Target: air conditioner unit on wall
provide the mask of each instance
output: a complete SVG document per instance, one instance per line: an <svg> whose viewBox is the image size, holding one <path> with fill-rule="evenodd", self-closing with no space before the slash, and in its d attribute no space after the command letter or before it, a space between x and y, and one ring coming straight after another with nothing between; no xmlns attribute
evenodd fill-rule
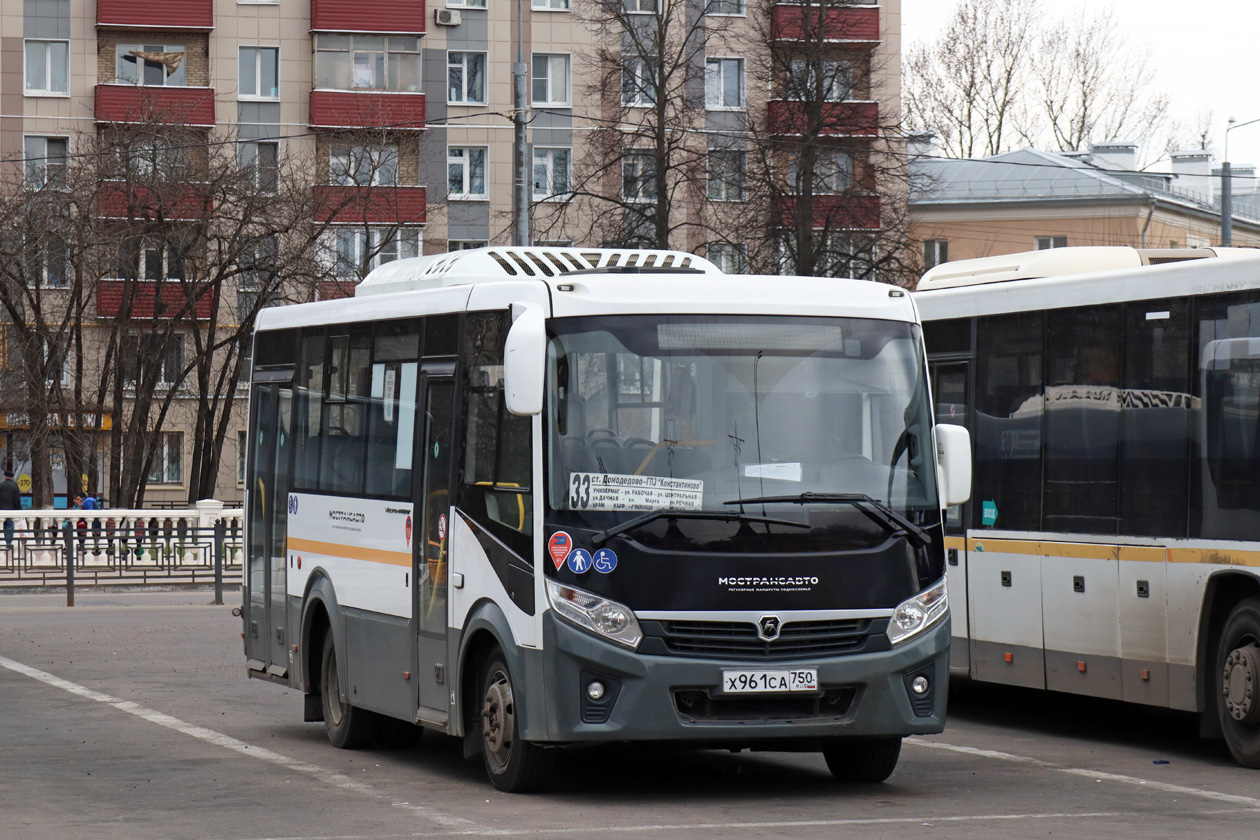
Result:
<svg viewBox="0 0 1260 840"><path fill-rule="evenodd" d="M458 10L448 9L435 9L435 23L444 26L458 26L461 22L461 15Z"/></svg>

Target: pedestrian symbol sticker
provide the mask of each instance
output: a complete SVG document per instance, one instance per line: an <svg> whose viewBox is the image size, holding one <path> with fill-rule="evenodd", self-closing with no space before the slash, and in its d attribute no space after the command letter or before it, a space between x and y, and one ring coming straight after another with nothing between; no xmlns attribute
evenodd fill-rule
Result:
<svg viewBox="0 0 1260 840"><path fill-rule="evenodd" d="M605 574L612 572L616 568L618 560L617 555L611 549L601 548L593 554L593 564L596 571Z"/></svg>
<svg viewBox="0 0 1260 840"><path fill-rule="evenodd" d="M568 556L567 560L569 569L576 574L580 574L584 573L590 569L592 564L592 557L589 551L579 548L572 551Z"/></svg>
<svg viewBox="0 0 1260 840"><path fill-rule="evenodd" d="M559 570L564 564L565 560L572 548L572 542L570 537L565 531L558 531L551 536L548 542L548 552L552 559L556 569Z"/></svg>

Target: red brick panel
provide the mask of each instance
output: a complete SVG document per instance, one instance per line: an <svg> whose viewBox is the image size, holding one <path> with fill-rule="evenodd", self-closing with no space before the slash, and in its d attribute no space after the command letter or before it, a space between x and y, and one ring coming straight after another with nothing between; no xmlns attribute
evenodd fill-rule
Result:
<svg viewBox="0 0 1260 840"><path fill-rule="evenodd" d="M200 220L208 217L213 209L213 201L202 186L194 183L153 185L145 184L128 184L123 181L106 181L101 183L97 198L97 212L102 218L129 219Z"/></svg>
<svg viewBox="0 0 1260 840"><path fill-rule="evenodd" d="M877 102L832 102L824 103L817 121L817 127L811 126L811 120L804 103L795 101L773 100L768 103L767 123L771 133L779 135L793 135L816 134L830 136L875 136L879 134L879 109Z"/></svg>
<svg viewBox="0 0 1260 840"><path fill-rule="evenodd" d="M133 319L152 319L156 317L205 320L210 319L214 300L213 289L204 283L195 283L191 281L169 280L161 282L136 280L100 280L97 285L97 315L103 317L114 318L122 314L125 300L130 296L128 316ZM159 287L161 304L160 311L155 312L159 298Z"/></svg>
<svg viewBox="0 0 1260 840"><path fill-rule="evenodd" d="M426 9L425 0L311 0L311 31L388 33L407 34L424 34Z"/></svg>
<svg viewBox="0 0 1260 840"><path fill-rule="evenodd" d="M322 128L388 128L398 130L421 130L425 128L425 95L421 93L383 93L319 90L313 90L310 96L310 121L312 126Z"/></svg>
<svg viewBox="0 0 1260 840"><path fill-rule="evenodd" d="M211 127L215 126L215 90L209 87L141 86L126 84L98 84L95 89L95 118L97 122L109 122L137 124L150 122L167 124Z"/></svg>
<svg viewBox="0 0 1260 840"><path fill-rule="evenodd" d="M354 296L354 291L358 281L350 280L343 281L320 281L318 285L318 300L331 300L347 298Z"/></svg>
<svg viewBox="0 0 1260 840"><path fill-rule="evenodd" d="M422 187L389 187L385 186L367 187L316 186L314 190L315 218L321 222L395 225L400 224L422 224L426 222L426 189Z"/></svg>
<svg viewBox="0 0 1260 840"><path fill-rule="evenodd" d="M97 25L103 27L121 27L131 29L186 29L209 30L213 28L213 0L97 0Z"/></svg>
<svg viewBox="0 0 1260 840"><path fill-rule="evenodd" d="M859 42L876 43L880 41L879 18L879 8L874 6L830 7L824 10L820 19L820 7L795 4L775 5L773 16L774 37L779 40L805 40L807 33L810 41L817 41L820 30L826 42Z"/></svg>
<svg viewBox="0 0 1260 840"><path fill-rule="evenodd" d="M845 196L825 195L811 196L812 206L813 228L831 230L860 229L878 229L880 225L880 202L878 196L868 195ZM794 196L780 196L774 202L783 227L794 227L799 199Z"/></svg>

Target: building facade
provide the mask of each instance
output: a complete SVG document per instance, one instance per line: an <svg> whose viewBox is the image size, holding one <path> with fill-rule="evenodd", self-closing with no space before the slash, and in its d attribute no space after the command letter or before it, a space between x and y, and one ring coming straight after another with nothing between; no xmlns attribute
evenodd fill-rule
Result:
<svg viewBox="0 0 1260 840"><path fill-rule="evenodd" d="M894 172L903 157L889 131L900 109L900 0L830 0L809 4L737 0L243 0L0 0L0 153L6 190L74 189L64 172L109 157L114 168L95 179L94 211L132 239L118 265L85 269L73 244L21 267L24 282L56 291L70 282L61 275L91 275L84 328L126 334L100 343L99 354L148 347L146 335L165 327L166 342L146 368L157 370L153 417L145 501L177 503L195 495L189 471L197 463L209 376L198 378L193 357L246 332L257 306L349 294L364 272L392 258L512 242L517 238L514 73L520 55L526 70L525 191L534 243L672 247L708 255L729 271L811 269L810 273L849 273L884 245L872 243L904 213L905 191ZM299 195L316 242L305 252L318 267L302 287L275 294L241 256L285 249L274 230L253 246L228 248L201 229L239 214L243 222L293 212ZM77 398L69 415L94 410L99 426L86 455L59 456L58 425L47 422L54 492L69 496L83 479L101 494L122 463L105 433L135 412L136 394L125 405ZM213 496L236 502L242 495L246 377L239 376L224 442ZM10 401L0 461L35 474L21 400ZM214 172L227 149L264 200L252 205ZM73 382L95 370L91 340L57 351ZM180 309L160 285L177 279L187 304ZM189 291L188 277L218 274L222 282ZM240 358L220 349L215 364L232 366ZM172 245L192 229L196 246Z"/></svg>

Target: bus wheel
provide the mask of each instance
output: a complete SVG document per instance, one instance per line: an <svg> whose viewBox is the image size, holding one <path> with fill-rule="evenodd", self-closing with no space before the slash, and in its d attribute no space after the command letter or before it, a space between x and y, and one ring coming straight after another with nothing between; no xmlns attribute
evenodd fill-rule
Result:
<svg viewBox="0 0 1260 840"><path fill-rule="evenodd" d="M525 741L519 737L519 726L516 714L511 676L501 653L497 651L488 660L483 676L482 723L482 749L487 775L495 787L506 792L527 792L541 789L546 784L554 762L553 753L537 744Z"/></svg>
<svg viewBox="0 0 1260 840"><path fill-rule="evenodd" d="M379 728L379 718L370 712L341 701L338 686L338 660L332 634L330 630L325 637L321 662L321 692L323 713L329 740L337 748L352 749L365 746L373 741Z"/></svg>
<svg viewBox="0 0 1260 840"><path fill-rule="evenodd" d="M835 739L824 746L823 753L827 766L837 781L847 783L873 784L885 781L892 773L898 761L902 741L900 737L863 740Z"/></svg>
<svg viewBox="0 0 1260 840"><path fill-rule="evenodd" d="M1228 748L1238 763L1249 768L1260 768L1260 598L1251 597L1238 604L1231 613L1224 627L1216 656L1217 703L1220 722Z"/></svg>

